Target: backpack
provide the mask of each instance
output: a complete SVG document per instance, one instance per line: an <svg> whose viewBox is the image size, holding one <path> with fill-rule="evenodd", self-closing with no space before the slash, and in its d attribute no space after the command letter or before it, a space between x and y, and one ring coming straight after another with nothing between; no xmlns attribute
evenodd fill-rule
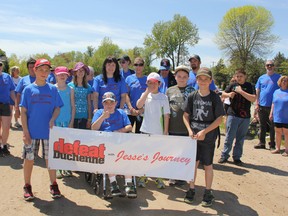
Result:
<svg viewBox="0 0 288 216"><path fill-rule="evenodd" d="M212 104L213 113L214 117L214 122L216 119L215 109L217 102L217 98L215 97L219 97L215 92L210 90L210 97ZM217 148L219 148L221 139L220 129L219 125L217 128L215 128L217 131L218 141ZM190 96L191 94L193 101L195 96L198 92L198 90L192 92L191 91Z"/></svg>

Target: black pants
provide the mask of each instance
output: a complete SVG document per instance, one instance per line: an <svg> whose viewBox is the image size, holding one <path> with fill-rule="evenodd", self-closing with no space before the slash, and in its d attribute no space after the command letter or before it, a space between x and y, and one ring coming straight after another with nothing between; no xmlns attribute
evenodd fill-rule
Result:
<svg viewBox="0 0 288 216"><path fill-rule="evenodd" d="M265 144L266 142L266 132L268 132L269 130L270 136L270 141L271 143L275 143L275 134L274 125L273 121L270 121L269 118L270 113L271 109L271 107L267 107L259 106L259 113L258 111L259 116L260 128L260 133L259 137L260 143Z"/></svg>
<svg viewBox="0 0 288 216"><path fill-rule="evenodd" d="M131 123L132 127L134 126L134 122L136 124L135 131L135 133L140 133L140 128L142 124L143 119L144 118L140 116L136 116L128 115L128 117Z"/></svg>
<svg viewBox="0 0 288 216"><path fill-rule="evenodd" d="M87 119L83 118L81 119L74 119L74 123L73 127L77 129L88 129L86 127L87 123Z"/></svg>

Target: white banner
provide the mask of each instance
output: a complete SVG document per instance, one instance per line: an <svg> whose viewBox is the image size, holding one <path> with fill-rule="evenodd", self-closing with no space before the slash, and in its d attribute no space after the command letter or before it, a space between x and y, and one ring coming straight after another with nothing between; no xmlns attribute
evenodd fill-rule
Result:
<svg viewBox="0 0 288 216"><path fill-rule="evenodd" d="M54 169L58 169L89 172L138 176L159 177L164 178L190 181L194 178L196 154L196 140L193 140L189 137L140 134L126 133L104 132L56 127L50 130L49 147L49 168Z"/></svg>

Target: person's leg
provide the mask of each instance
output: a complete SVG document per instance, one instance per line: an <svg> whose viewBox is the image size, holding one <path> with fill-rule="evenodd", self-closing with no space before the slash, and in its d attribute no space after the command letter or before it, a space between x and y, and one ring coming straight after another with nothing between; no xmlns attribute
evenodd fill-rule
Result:
<svg viewBox="0 0 288 216"><path fill-rule="evenodd" d="M112 196L117 196L121 195L121 192L117 183L116 179L116 175L114 174L108 174L109 179L110 183L111 193Z"/></svg>
<svg viewBox="0 0 288 216"><path fill-rule="evenodd" d="M233 157L234 161L240 160L241 156L242 158L243 150L243 146L245 139L245 137L247 133L249 127L250 119L248 118L242 119L244 118L238 118L238 128L236 134L236 138L234 147L233 152Z"/></svg>
<svg viewBox="0 0 288 216"><path fill-rule="evenodd" d="M266 110L262 107L260 107L258 112L259 120L259 144L254 146L254 148L258 149L259 148L265 148L266 140L267 123L266 119L267 119L265 111Z"/></svg>
<svg viewBox="0 0 288 216"><path fill-rule="evenodd" d="M283 130L285 141L285 145L284 143L285 147L285 152L283 154L284 157L285 155L288 156L288 128L283 128Z"/></svg>
<svg viewBox="0 0 288 216"><path fill-rule="evenodd" d="M136 116L136 124L135 133L141 133L140 130L143 120L143 117L141 116Z"/></svg>
<svg viewBox="0 0 288 216"><path fill-rule="evenodd" d="M276 149L270 152L273 154L275 154L280 153L281 143L282 137L282 133L283 129L279 127L275 127L275 131L276 139L275 138L276 144Z"/></svg>
<svg viewBox="0 0 288 216"><path fill-rule="evenodd" d="M205 173L205 185L207 190L211 190L212 186L213 178L213 166L212 164L207 166L204 165Z"/></svg>
<svg viewBox="0 0 288 216"><path fill-rule="evenodd" d="M2 145L6 145L8 140L10 127L11 119L11 117L9 116L3 116L1 117L2 121Z"/></svg>
<svg viewBox="0 0 288 216"><path fill-rule="evenodd" d="M219 161L219 163L223 163L227 161L227 160L230 156L229 154L232 148L233 141L236 136L237 131L239 122L239 120L237 117L229 115L227 118L226 123L226 137L224 143L223 152L222 150L221 158Z"/></svg>

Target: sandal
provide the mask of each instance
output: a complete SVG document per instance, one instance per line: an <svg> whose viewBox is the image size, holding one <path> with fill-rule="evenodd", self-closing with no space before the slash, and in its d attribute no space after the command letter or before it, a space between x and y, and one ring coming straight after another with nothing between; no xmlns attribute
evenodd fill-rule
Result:
<svg viewBox="0 0 288 216"><path fill-rule="evenodd" d="M279 154L280 152L280 150L276 149L270 152L273 154Z"/></svg>
<svg viewBox="0 0 288 216"><path fill-rule="evenodd" d="M281 156L288 157L288 153L286 152L285 152L281 154L283 155Z"/></svg>

